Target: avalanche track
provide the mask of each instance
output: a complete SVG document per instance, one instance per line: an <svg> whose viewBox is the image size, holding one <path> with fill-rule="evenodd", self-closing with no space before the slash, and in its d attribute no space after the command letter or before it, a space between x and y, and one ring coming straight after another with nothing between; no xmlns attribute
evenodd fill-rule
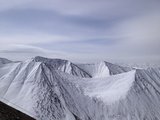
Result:
<svg viewBox="0 0 160 120"><path fill-rule="evenodd" d="M6 59L0 59L1 62L0 67L0 101L13 107L31 116L38 120L160 120L160 68L136 69L123 67L106 62L102 62L94 64L75 64L70 62L70 61L58 59L51 59L40 57L39 56L22 62L13 62Z"/></svg>

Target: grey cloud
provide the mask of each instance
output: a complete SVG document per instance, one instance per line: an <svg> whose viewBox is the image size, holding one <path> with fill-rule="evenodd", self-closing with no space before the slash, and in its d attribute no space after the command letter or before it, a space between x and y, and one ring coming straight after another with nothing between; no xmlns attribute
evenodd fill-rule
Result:
<svg viewBox="0 0 160 120"><path fill-rule="evenodd" d="M55 58L59 58L66 59L64 58L68 55L64 52L56 51L52 51L38 47L29 45L16 44L18 45L8 45L7 47L0 50L0 56L3 57L10 58L8 59L15 60L25 60L32 57L39 56L51 57Z"/></svg>
<svg viewBox="0 0 160 120"><path fill-rule="evenodd" d="M80 1L70 0L13 0L13 4L9 0L2 0L0 6L0 36L1 48L5 44L21 44L30 45L40 47L44 49L50 49L52 52L40 52L43 55L47 54L50 57L53 51L61 51L62 53L67 50L66 54L70 54L70 57L74 59L77 58L86 60L88 56L93 59L100 59L115 58L140 57L145 59L145 57L149 58L158 58L160 55L159 50L160 52L159 44L160 46L160 22L160 18L159 9L160 1L154 0L120 0L122 1L116 0L109 1L103 0L82 0ZM31 52L26 49L15 49L3 51L7 54L12 52L21 54L21 52L25 53L29 56ZM35 49L35 54L39 54L39 50L37 52ZM97 53L100 56L97 58Z"/></svg>

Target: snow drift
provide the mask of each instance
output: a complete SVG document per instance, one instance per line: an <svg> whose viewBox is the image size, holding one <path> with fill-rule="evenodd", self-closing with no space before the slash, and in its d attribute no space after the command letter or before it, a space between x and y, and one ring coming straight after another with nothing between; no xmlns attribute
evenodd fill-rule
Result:
<svg viewBox="0 0 160 120"><path fill-rule="evenodd" d="M38 120L160 120L160 114L160 69L158 68L150 68L145 70L141 69L135 69L123 67L106 62L102 62L95 64L75 64L66 60L56 59L51 59L40 57L36 57L27 61L19 62L9 62L0 66L0 100L5 103L33 117Z"/></svg>

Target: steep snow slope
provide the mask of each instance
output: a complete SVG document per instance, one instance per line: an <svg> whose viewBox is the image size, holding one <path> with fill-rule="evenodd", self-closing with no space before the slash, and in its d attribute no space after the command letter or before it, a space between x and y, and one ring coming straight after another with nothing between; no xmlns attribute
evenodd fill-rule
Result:
<svg viewBox="0 0 160 120"><path fill-rule="evenodd" d="M118 75L106 78L104 78L82 79L73 78L68 79L68 75L65 77L64 75L60 75L64 77L64 78L59 81L59 85L61 89L61 92L65 100L68 107L79 119L84 120L108 120L108 112L107 114L108 109L107 106L111 105L125 98L132 85L134 81L134 79L135 71L130 71L132 72L121 74L123 75Z"/></svg>
<svg viewBox="0 0 160 120"><path fill-rule="evenodd" d="M105 79L104 78L96 79L92 79L86 80L88 79L79 80L75 78L75 79L71 80L65 79L67 80L60 83L60 84L63 95L66 102L70 111L83 120L139 120L159 120L160 118L160 105L159 107L160 101L159 103L160 97L160 79L159 74L158 74L151 76L149 72L150 71L141 70L137 70L136 73L133 71L109 77ZM156 73L160 73L160 72L159 68L156 72ZM70 96L66 95L70 93ZM68 102L72 100L72 103Z"/></svg>
<svg viewBox="0 0 160 120"><path fill-rule="evenodd" d="M107 77L111 75L114 75L130 71L132 70L132 68L126 67L122 67L118 65L115 65L111 63L105 62L98 62L100 63L90 64L77 64L77 66L88 73L91 77L96 78Z"/></svg>
<svg viewBox="0 0 160 120"><path fill-rule="evenodd" d="M5 75L1 75L0 78L0 100L25 113L37 119L42 120L50 120L54 119L59 120L74 120L74 118L65 105L65 103L63 99L60 94L60 93L56 84L56 78L53 78L56 76L56 72L53 73L55 74L51 74L50 71L43 63L31 61L27 61L25 62L19 63L12 65ZM0 71L3 69L1 67Z"/></svg>
<svg viewBox="0 0 160 120"><path fill-rule="evenodd" d="M108 68L110 70L110 74L113 75L122 73L127 72L132 70L134 68L124 67L117 65L107 62L105 62L105 64Z"/></svg>
<svg viewBox="0 0 160 120"><path fill-rule="evenodd" d="M102 77L106 77L110 75L108 67L105 65L105 62L99 62L101 63L91 64L78 64L77 66L84 70L85 71L91 76L95 78Z"/></svg>
<svg viewBox="0 0 160 120"><path fill-rule="evenodd" d="M0 67L0 100L17 109L39 120L160 120L160 105L160 68L150 68L146 70L139 70L139 69L130 71L130 68L124 68L110 63L91 65L78 66L72 67L72 71L78 70L77 74L72 74L68 69L63 69L63 66L67 67L65 60L53 59L47 59L40 57L36 57L36 58L22 62L13 63L5 64ZM78 71L88 75L87 77L94 77L92 78L87 78Z"/></svg>

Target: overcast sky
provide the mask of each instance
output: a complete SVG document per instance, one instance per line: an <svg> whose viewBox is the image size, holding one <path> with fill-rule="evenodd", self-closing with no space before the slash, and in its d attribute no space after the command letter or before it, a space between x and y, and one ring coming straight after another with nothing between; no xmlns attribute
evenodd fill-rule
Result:
<svg viewBox="0 0 160 120"><path fill-rule="evenodd" d="M144 61L149 60L160 60L160 0L0 0L0 57L5 57L16 60L20 60L39 55L48 57L68 59L76 62L83 61L94 61L114 59L119 60L135 60L139 59Z"/></svg>

